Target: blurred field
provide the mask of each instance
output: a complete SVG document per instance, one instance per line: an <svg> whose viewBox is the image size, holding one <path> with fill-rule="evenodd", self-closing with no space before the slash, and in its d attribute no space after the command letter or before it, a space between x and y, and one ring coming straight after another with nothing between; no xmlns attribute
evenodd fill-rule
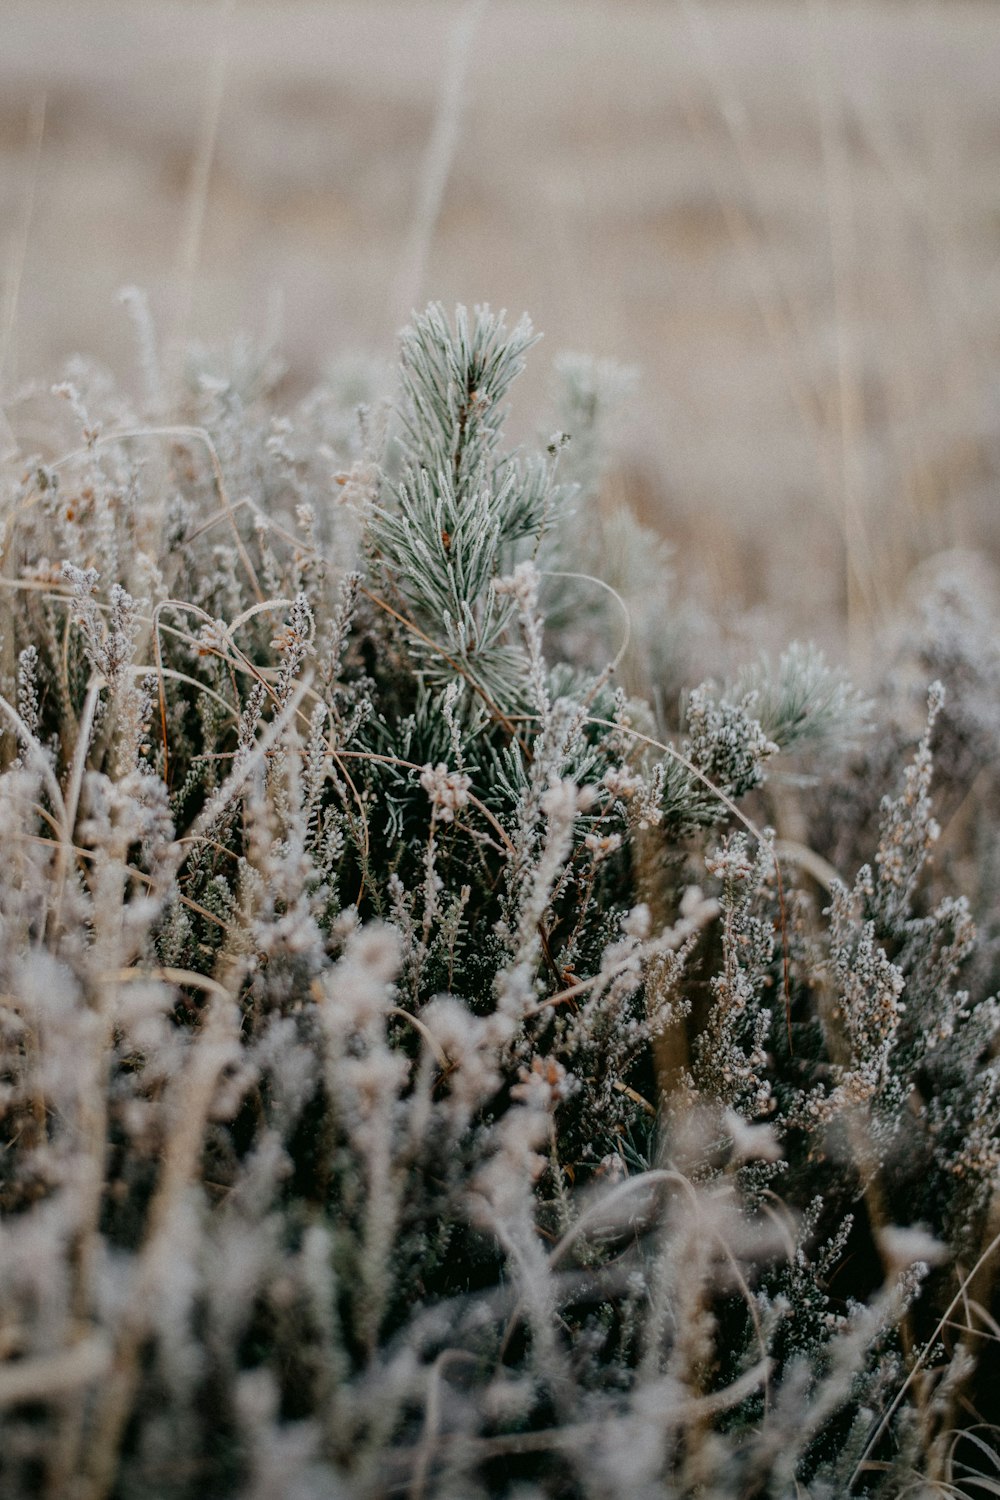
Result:
<svg viewBox="0 0 1000 1500"><path fill-rule="evenodd" d="M780 627L834 640L846 620L856 651L899 594L914 563L940 548L974 544L999 557L997 372L1000 365L1000 7L968 0L870 4L600 0L492 0L476 28L449 174L426 258L418 253L420 204L428 189L427 156L464 7L432 0L275 0L224 7L162 0L6 0L0 12L0 224L9 326L5 393L83 349L130 374L133 341L114 293L126 282L148 288L162 332L225 341L241 330L264 337L279 310L291 393L345 350L389 351L410 300L482 301L529 313L546 336L519 400L521 430L552 425L541 410L552 356L565 346L638 364L642 376L622 434L620 485L676 544L680 572L705 574L708 601L723 615L763 606Z"/></svg>

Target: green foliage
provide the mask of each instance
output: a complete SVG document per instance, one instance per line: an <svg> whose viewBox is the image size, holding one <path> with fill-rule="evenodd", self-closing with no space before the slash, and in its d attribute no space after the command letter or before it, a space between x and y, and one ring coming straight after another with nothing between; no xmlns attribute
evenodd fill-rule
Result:
<svg viewBox="0 0 1000 1500"><path fill-rule="evenodd" d="M2 1474L5 1495L191 1497L696 1497L890 1496L952 1482L950 1428L982 1392L974 1367L989 1325L1000 1134L994 949L978 939L967 902L931 881L933 734L949 700L936 685L924 738L862 736L866 707L814 652L798 647L723 686L692 686L676 743L657 740L653 712L612 685L628 588L610 596L596 580L601 430L627 387L608 370L565 364L564 433L539 456L504 449L503 405L533 338L491 314L427 310L402 337L399 406L352 422L327 390L277 419L261 361L194 365L174 423L154 427L77 368L68 394L83 447L13 464L6 475L0 670L0 807L8 855L0 872ZM770 828L786 815L790 787L812 846L802 869L850 872L819 899ZM966 719L976 654L950 640ZM625 555L661 569L662 554L631 521ZM855 875L844 859L878 829L878 844ZM635 671L657 687L655 651Z"/></svg>

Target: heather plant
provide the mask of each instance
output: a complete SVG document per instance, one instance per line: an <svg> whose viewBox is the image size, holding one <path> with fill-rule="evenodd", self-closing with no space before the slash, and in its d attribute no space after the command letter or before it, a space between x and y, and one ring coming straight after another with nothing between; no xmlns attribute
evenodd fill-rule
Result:
<svg viewBox="0 0 1000 1500"><path fill-rule="evenodd" d="M98 370L71 369L48 453L10 458L5 475L0 663L2 1194L0 1317L3 1493L60 1497L474 1497L887 1497L992 1491L983 1354L990 1341L1000 1134L994 941L930 857L939 835L933 800L961 801L987 735L995 659L953 618L918 732L884 694L868 705L809 648L675 694L680 649L655 638L668 582L663 552L635 521L599 514L603 435L628 385L605 367L564 362L559 428L536 456L505 446L505 402L534 339L528 323L431 307L402 335L398 400L350 412L333 382L282 416L268 359L193 356L171 412L143 318L144 398L133 407ZM598 575L610 533L623 535L612 586ZM936 737L950 756L944 791L932 787Z"/></svg>

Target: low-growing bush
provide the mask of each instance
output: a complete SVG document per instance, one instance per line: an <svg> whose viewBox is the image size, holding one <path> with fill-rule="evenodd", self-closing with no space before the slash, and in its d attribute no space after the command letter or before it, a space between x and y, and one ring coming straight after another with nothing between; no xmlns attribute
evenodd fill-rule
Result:
<svg viewBox="0 0 1000 1500"><path fill-rule="evenodd" d="M598 507L602 430L619 377L581 360L562 363L561 430L535 455L504 447L504 401L532 340L528 324L431 308L402 335L398 403L353 407L345 377L278 418L267 363L192 357L184 392L167 411L148 337L145 398L134 406L98 371L77 367L44 417L48 451L5 470L0 643L0 1019L3 1152L0 1311L3 1494L81 1500L380 1497L837 1497L998 1493L987 1408L1000 1132L993 838L959 810L976 779L990 810L999 671L990 621L967 618L942 584L924 645L909 644L871 706L805 647L678 695L685 651L663 546L628 517ZM932 874L934 741L946 754L947 857ZM954 874L973 883L985 926L978 932ZM912 724L912 682L920 681L923 729Z"/></svg>

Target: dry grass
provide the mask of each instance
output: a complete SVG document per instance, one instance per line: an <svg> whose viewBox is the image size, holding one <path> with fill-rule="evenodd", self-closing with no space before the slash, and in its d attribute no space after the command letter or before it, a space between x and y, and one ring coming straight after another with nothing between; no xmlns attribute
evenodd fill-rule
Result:
<svg viewBox="0 0 1000 1500"><path fill-rule="evenodd" d="M221 1183L207 1161L226 1130L261 1125L295 1027L343 1011L318 1100L344 1099L344 1202L365 1182L358 1224L286 1119L275 1134L356 1270L342 1348L328 1308L330 1260L282 1250L238 1296L277 1370L298 1359L306 1334L281 1328L283 1295L317 1296L318 1373L290 1381L305 1411L296 1482L341 1472L337 1400L356 1402L355 1493L437 1493L537 1451L603 1500L600 1454L650 1439L644 1380L673 1391L649 1483L744 1496L809 1475L818 1497L900 1483L903 1493L998 1493L988 1377L995 1308L995 900L998 870L970 824L1000 803L990 758L1000 666L971 583L1000 544L990 514L998 463L991 371L1000 340L993 48L1000 18L972 4L576 3L164 4L14 2L0 20L0 206L8 221L0 334L0 412L13 458L38 448L50 467L8 473L3 679L9 795L21 861L9 879L10 1156L18 1216L8 1241L59 1258L44 1212L66 1213L65 1324L53 1344L26 1313L0 1384L25 1468L95 1500L161 1472L127 1435L146 1422L162 1447L154 1388L185 1318L154 1317L193 1200L205 1209L206 1264L252 1181L241 1160ZM329 388L282 423L247 352L185 387L190 329L225 344L247 326L288 354L280 405L355 347L387 353L410 304L429 294L530 306L554 339L639 361L642 372L614 434L617 461L560 567L500 576L462 522L473 504L513 551L526 534L488 493L433 494L434 420L416 423L410 501L378 477L383 432L352 449ZM665 724L683 663L656 636L666 579L650 540L615 510L622 498L670 538L714 628L690 636L720 676L731 653L801 631L843 649L872 678L914 566L954 547L951 583L917 585L930 623L897 660L950 679L938 775L951 812L941 846L973 896L981 939L944 873L928 878L930 750L922 744L898 802L877 803L909 751L906 665L881 685L883 740L830 789L830 809L764 780L762 765L793 725L805 679L819 720L855 710L803 654L770 679L691 694L684 751L616 717L606 685L619 666ZM475 1169L448 1234L484 1231L517 1291L495 1359L498 1380L523 1337L546 1408L524 1431L460 1416L446 1370L478 1361L460 1338L434 1355L414 1330L405 1380L382 1347L404 1202L437 1178L394 1154L390 1115L428 1122L458 1100L468 1063ZM561 1311L562 1259L601 1260L590 1222L633 1196L652 1204L669 1182L689 1208L659 1227L642 1298L649 1329L588 1389L589 1329ZM544 659L536 590L562 591L545 645L586 671L594 641L608 663L579 699L574 736L596 735L634 853L602 897L596 868L623 840L593 833L571 856L581 814ZM269 1377L246 1372L232 1345L233 1462L258 1498L279 1492L288 1429ZM789 1211L831 1233L830 1265L853 1267L843 1317L829 1314L823 1250L760 1242L775 1127L787 1154ZM80 346L146 385L138 401L79 366L108 428L102 435L66 388L85 446L71 449L36 376ZM486 881L484 932L505 938L518 962L485 981L466 940L472 857L445 909L434 861L481 820L473 839ZM551 1199L532 1197L543 1107L568 1120L560 1046L575 1067L590 1052L579 1128L589 1153L622 1113L597 1169L550 1129ZM733 1140L728 1164L705 1135L682 1175L632 1151L631 1130L655 1128L680 1152L695 1097ZM554 1050L497 1054L508 1073L501 1107L472 1035L493 1003ZM453 702L423 696L450 676L471 699L470 742L499 737L525 781L489 783L501 761L465 769ZM99 1298L116 1201L142 1221L127 1291L109 1312ZM130 992L144 987L177 1029L160 1024L165 1073L126 1048ZM653 904L656 935L611 943L596 927L632 883ZM55 953L92 1010L66 1000L58 1047L45 1032L44 963ZM436 1252L434 1207L412 1263L463 1302L461 1257ZM144 871L126 857L153 815L150 788L181 818ZM389 739L338 749L342 707L379 686L389 718L362 701L347 740L376 716ZM366 536L325 514L334 450L357 460L342 476ZM765 819L783 834L773 851L826 889L828 927L774 864ZM635 991L642 961L647 987L642 1014L603 1035L599 998ZM82 544L85 565L111 560L99 603L79 570L54 586L47 563ZM168 512L180 505L205 568L161 550ZM730 1294L761 1359L737 1358L714 1311ZM150 287L156 320L132 297L138 357L111 299L123 281ZM611 1163L627 1180L582 1208L565 1185ZM78 1114L55 1104L58 1050L81 1057ZM704 872L719 896L685 912L672 859ZM344 877L364 917L392 917L352 943L334 892ZM80 1188L67 1210L52 1164L77 1138ZM430 800L429 832L402 850L415 777ZM942 1237L925 1305L914 1247L928 1225ZM527 380L514 424L538 430L545 371ZM701 927L715 976L676 988ZM436 1011L431 956L473 1007ZM579 1336L579 1388L600 1418L576 1422L566 1345ZM418 722L438 745L425 763L390 751ZM334 597L327 576L363 558L374 578ZM581 849L594 863L552 952ZM470 376L454 451L483 417ZM56 1307L19 1268L4 1295ZM422 551L398 520L435 502ZM733 817L746 830L709 851L700 831ZM461 613L434 611L460 574L470 586ZM133 949L134 881L154 917ZM385 1418L364 1382L401 1381ZM114 582L116 555L129 587L157 599L148 616ZM837 886L869 852L879 822L876 871ZM927 1166L905 1183L904 1129ZM596 1085L610 1046L624 1049L599 1103ZM270 1225L248 1213L243 1242L264 1247ZM336 631L360 629L345 679ZM738 1436L728 1451L712 1428L728 1411ZM108 1177L118 1137L127 1138L121 1184ZM161 1113L162 1151L135 1123ZM612 1275L600 1293L626 1328ZM308 666L321 620L320 691ZM459 1013L469 1057L450 1056ZM205 806L184 825L188 783ZM191 1474L215 1472L193 1444ZM853 1411L852 1450L835 1436ZM189 567L175 598L163 577Z"/></svg>
<svg viewBox="0 0 1000 1500"><path fill-rule="evenodd" d="M442 3L137 4L122 0L10 0L0 23L3 106L0 206L11 226L7 281L21 285L8 374L26 378L82 347L127 368L127 334L112 302L123 282L148 286L160 323L225 341L237 327L263 332L278 297L292 381L301 385L332 356L355 347L391 349L402 295L530 308L553 348L576 347L638 363L643 375L623 444L627 484L707 584L710 602L724 616L764 603L780 627L754 616L753 634L799 631L837 642L846 621L859 664L872 626L890 610L913 563L942 547L969 543L997 553L991 499L998 461L992 373L1000 340L1000 198L994 102L1000 18L990 6L968 3L633 3L491 0L472 46L460 128L441 119L462 6ZM543 360L527 384L519 419L526 430L546 379ZM30 195L36 200L22 277L18 234ZM34 110L47 97L45 136L36 172Z"/></svg>

